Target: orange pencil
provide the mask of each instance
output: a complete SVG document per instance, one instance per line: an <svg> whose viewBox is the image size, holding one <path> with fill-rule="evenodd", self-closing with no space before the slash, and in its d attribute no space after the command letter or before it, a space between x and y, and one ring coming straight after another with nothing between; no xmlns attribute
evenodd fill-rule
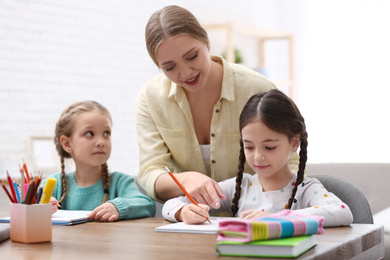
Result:
<svg viewBox="0 0 390 260"><path fill-rule="evenodd" d="M25 162L23 158L22 161L23 159L23 167L27 178L27 182L30 183L30 178L28 170Z"/></svg>
<svg viewBox="0 0 390 260"><path fill-rule="evenodd" d="M168 167L165 167L166 170L172 178L185 194L190 201L194 204L199 207L199 205L197 203L192 197L181 184L169 169ZM211 222L209 218L207 218L207 220L211 225Z"/></svg>

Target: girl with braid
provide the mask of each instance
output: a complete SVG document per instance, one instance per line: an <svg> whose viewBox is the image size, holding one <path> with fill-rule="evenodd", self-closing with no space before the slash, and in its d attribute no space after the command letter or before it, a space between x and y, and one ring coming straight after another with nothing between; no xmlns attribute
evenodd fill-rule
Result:
<svg viewBox="0 0 390 260"><path fill-rule="evenodd" d="M308 135L306 131L305 121L294 102L279 90L274 89L259 93L251 97L246 104L240 116L239 124L241 136L237 177L218 183L226 196L226 200L221 200L221 206L218 210L211 208L211 213L226 211L232 216L247 219L251 219L288 209L307 215L316 215L325 217L324 226L330 226L351 225L353 217L349 207L333 194L327 191L318 180L304 175L307 158ZM163 210L163 216L170 221L183 221L188 224L197 224L204 223L209 215L210 206L199 204L199 207L190 203L184 196L166 201ZM299 149L300 160L297 174L292 174L288 164L290 155ZM254 176L244 172L244 165L246 161L255 172Z"/></svg>
<svg viewBox="0 0 390 260"><path fill-rule="evenodd" d="M155 216L155 205L153 201L139 191L132 176L118 172L109 173L107 162L111 153L111 132L112 120L109 111L102 105L94 101L77 102L68 107L61 115L56 125L54 142L61 161L61 172L49 176L58 179L51 200L52 205L56 205L58 200L63 210L90 210L89 218L100 221L114 221L122 219L128 219ZM72 158L75 164L75 171L65 173L65 158ZM44 179L42 186L46 185Z"/></svg>

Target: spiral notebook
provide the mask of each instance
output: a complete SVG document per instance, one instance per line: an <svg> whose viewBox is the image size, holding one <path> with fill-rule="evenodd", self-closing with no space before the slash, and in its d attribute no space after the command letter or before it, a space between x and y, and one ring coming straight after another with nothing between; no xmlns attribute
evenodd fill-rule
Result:
<svg viewBox="0 0 390 260"><path fill-rule="evenodd" d="M92 212L93 211L73 210L58 210L57 212L52 215L52 224L55 225L74 225L88 222L94 220L89 220L87 216L88 214ZM0 223L9 223L10 221L10 217L3 217L5 218L0 218Z"/></svg>
<svg viewBox="0 0 390 260"><path fill-rule="evenodd" d="M58 210L57 212L52 215L52 223L55 225L74 225L88 222L94 220L89 220L87 216L92 211L74 210Z"/></svg>

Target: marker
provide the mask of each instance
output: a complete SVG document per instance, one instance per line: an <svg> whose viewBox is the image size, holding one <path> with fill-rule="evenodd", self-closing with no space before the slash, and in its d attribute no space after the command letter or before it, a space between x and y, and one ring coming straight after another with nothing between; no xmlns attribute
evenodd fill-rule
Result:
<svg viewBox="0 0 390 260"><path fill-rule="evenodd" d="M48 178L45 186L43 192L43 196L41 200L40 204L46 204L50 202L50 197L51 197L57 181L55 178Z"/></svg>
<svg viewBox="0 0 390 260"><path fill-rule="evenodd" d="M40 187L39 186L36 198L36 204L39 204L40 201L42 196L43 190L43 189L44 188Z"/></svg>

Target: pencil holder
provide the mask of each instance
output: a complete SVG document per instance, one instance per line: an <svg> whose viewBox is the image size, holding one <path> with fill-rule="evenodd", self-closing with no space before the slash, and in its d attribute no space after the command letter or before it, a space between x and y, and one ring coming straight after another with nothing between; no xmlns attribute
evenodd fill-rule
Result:
<svg viewBox="0 0 390 260"><path fill-rule="evenodd" d="M52 240L52 235L51 204L33 204L29 205L23 204L19 204L11 203L10 206L10 239L15 242L28 243L33 243L48 242Z"/></svg>

